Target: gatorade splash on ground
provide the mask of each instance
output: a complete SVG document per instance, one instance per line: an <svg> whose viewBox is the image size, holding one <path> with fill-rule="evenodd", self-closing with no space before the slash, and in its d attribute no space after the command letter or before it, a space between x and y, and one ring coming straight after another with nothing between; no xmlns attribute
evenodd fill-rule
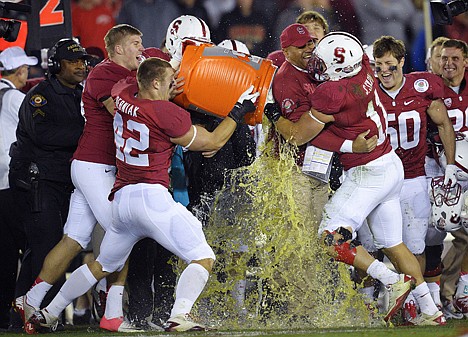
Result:
<svg viewBox="0 0 468 337"><path fill-rule="evenodd" d="M286 145L278 156L274 154L272 142L266 145L262 155L250 166L235 170L225 182L225 186L216 197L205 232L208 241L217 255L214 271L194 311L204 321L223 328L282 328L286 326L294 328L316 327L321 328L348 326L367 326L371 323L361 295L354 289L346 266L332 261L319 244L317 233L318 224L304 223L305 216L297 206L293 194L295 162L293 158L295 150ZM311 194L303 198L314 198ZM241 294L245 288L245 299Z"/></svg>

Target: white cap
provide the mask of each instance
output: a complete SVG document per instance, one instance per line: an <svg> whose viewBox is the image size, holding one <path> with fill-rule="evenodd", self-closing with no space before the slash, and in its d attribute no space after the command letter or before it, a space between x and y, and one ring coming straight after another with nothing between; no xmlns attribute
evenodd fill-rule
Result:
<svg viewBox="0 0 468 337"><path fill-rule="evenodd" d="M10 47L6 49L0 53L0 62L3 64L0 66L0 70L10 70L18 68L24 65L35 65L38 63L38 59L33 56L27 56L23 49L19 47L15 46L14 47Z"/></svg>

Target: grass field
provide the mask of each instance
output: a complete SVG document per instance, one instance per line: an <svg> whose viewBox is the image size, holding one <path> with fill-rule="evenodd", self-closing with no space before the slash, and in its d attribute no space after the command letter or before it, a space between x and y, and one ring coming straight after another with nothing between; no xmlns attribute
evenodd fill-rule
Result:
<svg viewBox="0 0 468 337"><path fill-rule="evenodd" d="M442 327L431 327L427 326L423 327L371 328L329 329L315 329L293 330L284 329L274 330L224 330L222 329L205 332L193 332L175 333L155 332L133 333L113 333L101 331L97 326L89 327L79 327L67 326L64 331L57 332L52 334L42 334L45 336L67 336L71 337L92 336L156 336L167 337L176 335L185 336L227 337L254 337L285 336L298 337L305 336L338 337L386 337L390 336L401 337L468 337L468 320L449 320L447 325ZM24 333L0 333L0 336L28 336Z"/></svg>

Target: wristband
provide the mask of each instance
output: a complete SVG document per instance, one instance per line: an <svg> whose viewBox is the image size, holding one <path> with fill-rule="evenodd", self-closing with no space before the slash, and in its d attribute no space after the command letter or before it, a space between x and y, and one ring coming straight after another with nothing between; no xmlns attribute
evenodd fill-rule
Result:
<svg viewBox="0 0 468 337"><path fill-rule="evenodd" d="M184 147L182 149L186 151L187 150L188 150L190 146L191 146L195 139L197 134L197 129L195 125L192 125L194 130L193 136L190 142Z"/></svg>
<svg viewBox="0 0 468 337"><path fill-rule="evenodd" d="M340 148L340 152L343 153L353 153L352 147L353 143L353 141L349 140L345 140Z"/></svg>
<svg viewBox="0 0 468 337"><path fill-rule="evenodd" d="M321 121L313 115L311 111L308 112L310 113L308 113L310 117L320 124L323 125L325 125L325 123Z"/></svg>

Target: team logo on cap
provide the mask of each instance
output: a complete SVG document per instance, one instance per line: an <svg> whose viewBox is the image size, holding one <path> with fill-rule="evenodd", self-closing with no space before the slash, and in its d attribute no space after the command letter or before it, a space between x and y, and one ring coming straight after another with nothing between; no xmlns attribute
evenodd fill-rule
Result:
<svg viewBox="0 0 468 337"><path fill-rule="evenodd" d="M425 79L419 79L414 82L414 89L419 92L421 93L427 91L429 88L429 84L427 80Z"/></svg>
<svg viewBox="0 0 468 337"><path fill-rule="evenodd" d="M30 105L37 108L37 107L41 107L47 104L47 99L43 96L39 94L36 94L32 96L30 100Z"/></svg>
<svg viewBox="0 0 468 337"><path fill-rule="evenodd" d="M297 28L297 32L302 35L304 35L306 33L304 27L298 26Z"/></svg>

